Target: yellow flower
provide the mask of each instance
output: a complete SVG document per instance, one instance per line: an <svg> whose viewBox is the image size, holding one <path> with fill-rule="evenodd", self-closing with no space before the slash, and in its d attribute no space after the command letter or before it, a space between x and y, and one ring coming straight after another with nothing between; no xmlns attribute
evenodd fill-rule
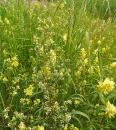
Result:
<svg viewBox="0 0 116 130"><path fill-rule="evenodd" d="M8 26L10 23L8 19L6 18L5 17L4 21Z"/></svg>
<svg viewBox="0 0 116 130"><path fill-rule="evenodd" d="M44 130L44 126L39 126L38 125L37 130Z"/></svg>
<svg viewBox="0 0 116 130"><path fill-rule="evenodd" d="M30 96L32 96L33 92L33 88L34 90L33 85L29 85L29 87L25 89L24 90L25 95Z"/></svg>
<svg viewBox="0 0 116 130"><path fill-rule="evenodd" d="M67 40L68 35L66 34L64 34L63 39L64 41L68 41Z"/></svg>
<svg viewBox="0 0 116 130"><path fill-rule="evenodd" d="M116 62L114 62L110 64L111 69L112 68L116 68Z"/></svg>
<svg viewBox="0 0 116 130"><path fill-rule="evenodd" d="M11 65L14 67L18 67L19 63L18 64L18 60L16 56L15 56L11 58Z"/></svg>
<svg viewBox="0 0 116 130"><path fill-rule="evenodd" d="M116 113L116 107L108 101L106 105L106 114L107 114L109 118L114 117Z"/></svg>
<svg viewBox="0 0 116 130"><path fill-rule="evenodd" d="M84 60L86 57L87 53L85 49L83 47L81 50L81 56Z"/></svg>
<svg viewBox="0 0 116 130"><path fill-rule="evenodd" d="M75 126L73 130L80 130L76 127Z"/></svg>
<svg viewBox="0 0 116 130"><path fill-rule="evenodd" d="M7 82L8 81L7 77L3 77L3 80L2 78L3 82Z"/></svg>
<svg viewBox="0 0 116 130"><path fill-rule="evenodd" d="M88 61L87 57L86 60L85 58L83 64L86 65L87 65Z"/></svg>
<svg viewBox="0 0 116 130"><path fill-rule="evenodd" d="M18 127L19 127L19 130L25 130L26 128L25 124L22 122L21 121Z"/></svg>
<svg viewBox="0 0 116 130"><path fill-rule="evenodd" d="M97 43L100 45L101 43L100 39Z"/></svg>
<svg viewBox="0 0 116 130"><path fill-rule="evenodd" d="M103 82L99 82L99 85L97 85L98 90L103 93L106 94L110 92L114 89L114 85L115 85L114 81L109 80L109 78L106 78Z"/></svg>
<svg viewBox="0 0 116 130"><path fill-rule="evenodd" d="M64 130L68 130L68 126L67 123L64 127Z"/></svg>
<svg viewBox="0 0 116 130"><path fill-rule="evenodd" d="M69 130L80 130L72 124L69 128L71 129Z"/></svg>
<svg viewBox="0 0 116 130"><path fill-rule="evenodd" d="M51 50L50 53L50 60L53 65L56 63L56 54L54 50Z"/></svg>
<svg viewBox="0 0 116 130"><path fill-rule="evenodd" d="M50 67L46 65L47 66L42 67L43 74L47 77L49 77L51 74L51 68Z"/></svg>
<svg viewBox="0 0 116 130"><path fill-rule="evenodd" d="M74 102L75 105L79 105L80 104L80 100L76 99Z"/></svg>
<svg viewBox="0 0 116 130"><path fill-rule="evenodd" d="M36 105L40 104L40 99L36 99L35 101L34 99L34 105Z"/></svg>

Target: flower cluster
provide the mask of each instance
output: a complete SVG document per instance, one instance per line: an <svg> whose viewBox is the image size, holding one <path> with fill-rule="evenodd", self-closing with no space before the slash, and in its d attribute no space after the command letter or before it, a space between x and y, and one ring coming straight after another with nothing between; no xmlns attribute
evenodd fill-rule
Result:
<svg viewBox="0 0 116 130"><path fill-rule="evenodd" d="M116 114L116 107L108 101L106 105L106 113L110 119L111 118L114 117Z"/></svg>
<svg viewBox="0 0 116 130"><path fill-rule="evenodd" d="M103 82L99 82L99 84L97 86L98 90L103 93L106 94L110 92L114 89L114 85L115 85L114 81L113 81L108 78L106 78Z"/></svg>

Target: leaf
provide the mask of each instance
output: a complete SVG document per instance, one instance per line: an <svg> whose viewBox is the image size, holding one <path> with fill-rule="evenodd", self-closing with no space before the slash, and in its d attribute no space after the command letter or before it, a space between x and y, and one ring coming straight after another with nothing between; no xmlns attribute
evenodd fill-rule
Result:
<svg viewBox="0 0 116 130"><path fill-rule="evenodd" d="M110 96L109 94L107 98L109 99L109 100L113 98L114 99L116 99L116 92L111 93Z"/></svg>
<svg viewBox="0 0 116 130"><path fill-rule="evenodd" d="M105 104L106 102L106 100L103 94L101 93L99 93L99 97L102 103Z"/></svg>
<svg viewBox="0 0 116 130"><path fill-rule="evenodd" d="M80 115L84 117L89 121L90 121L90 119L88 115L87 114L80 111L72 111L72 115Z"/></svg>
<svg viewBox="0 0 116 130"><path fill-rule="evenodd" d="M75 117L71 117L73 118L79 123L81 128L83 128L83 126L81 122L78 118L74 116Z"/></svg>

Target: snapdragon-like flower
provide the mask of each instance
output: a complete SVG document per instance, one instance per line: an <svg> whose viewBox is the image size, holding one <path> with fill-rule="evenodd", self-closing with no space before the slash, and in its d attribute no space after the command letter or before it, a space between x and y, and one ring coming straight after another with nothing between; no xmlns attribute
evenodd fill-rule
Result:
<svg viewBox="0 0 116 130"><path fill-rule="evenodd" d="M99 82L98 86L97 84L98 91L102 92L102 93L106 94L110 92L114 89L114 85L115 85L114 81L113 81L108 78L106 78L103 82Z"/></svg>
<svg viewBox="0 0 116 130"><path fill-rule="evenodd" d="M110 119L111 118L114 117L116 114L116 107L108 101L106 105L106 113Z"/></svg>

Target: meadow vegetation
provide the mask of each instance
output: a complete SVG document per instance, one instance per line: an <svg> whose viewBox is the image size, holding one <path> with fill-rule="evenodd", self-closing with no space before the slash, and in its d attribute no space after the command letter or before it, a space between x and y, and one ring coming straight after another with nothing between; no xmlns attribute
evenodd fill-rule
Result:
<svg viewBox="0 0 116 130"><path fill-rule="evenodd" d="M43 3L35 1L30 2L25 0L8 0L0 3L0 130L116 130L116 84L115 86L116 76L116 16L115 18L116 10L116 0L63 0L47 2L47 0Z"/></svg>

